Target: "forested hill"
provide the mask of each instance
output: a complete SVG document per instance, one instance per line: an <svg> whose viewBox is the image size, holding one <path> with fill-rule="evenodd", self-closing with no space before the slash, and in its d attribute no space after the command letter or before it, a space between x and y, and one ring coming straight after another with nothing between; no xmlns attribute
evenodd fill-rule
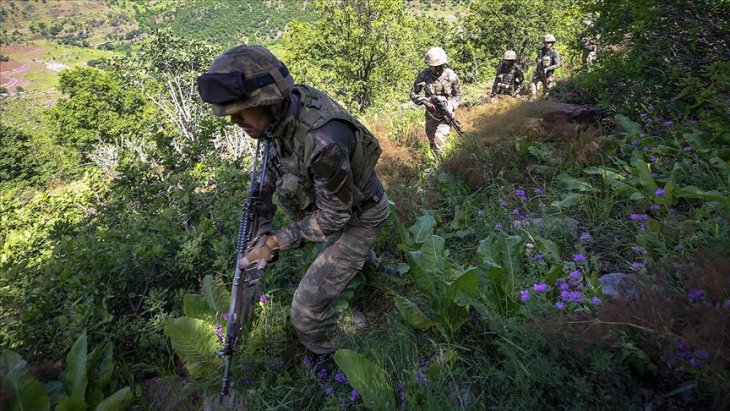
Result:
<svg viewBox="0 0 730 411"><path fill-rule="evenodd" d="M545 0L536 12L534 0L411 1L391 0L243 1L75 1L2 1L2 83L13 83L0 94L0 410L210 409L375 410L590 409L730 409L730 75L730 2L713 0L592 1ZM295 289L323 245L285 251L263 271L252 314L230 368L232 396L219 401L223 340L235 262L235 242L256 143L224 118L215 117L198 96L195 79L230 45L243 41L267 44L289 68L295 81L319 88L345 106L373 132L383 149L376 170L392 202L391 215L374 248L396 276L363 269L335 301L340 349L331 360L304 352L287 319ZM443 156L432 154L424 130L424 108L411 103L408 93L432 46L442 46L461 81L462 101L456 113L465 135L450 134ZM504 51L513 50L529 84L545 33L554 34L562 62L553 89L488 99ZM273 217L276 229L292 223L281 210Z"/></svg>

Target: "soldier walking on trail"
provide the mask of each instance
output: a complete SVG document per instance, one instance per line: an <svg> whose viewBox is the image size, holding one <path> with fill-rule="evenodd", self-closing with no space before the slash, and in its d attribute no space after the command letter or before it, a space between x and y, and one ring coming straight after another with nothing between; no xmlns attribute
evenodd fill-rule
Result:
<svg viewBox="0 0 730 411"><path fill-rule="evenodd" d="M555 43L555 37L551 34L546 34L544 37L544 46L538 51L536 71L530 85L530 94L532 98L536 97L539 83L541 83L545 93L553 85L554 79L554 72L561 64L559 53L554 47Z"/></svg>
<svg viewBox="0 0 730 411"><path fill-rule="evenodd" d="M425 123L426 133L432 150L441 153L445 146L446 140L451 128L443 116L439 114L438 110L432 99L441 99L444 107L448 110L450 115L453 116L459 104L461 98L460 81L457 75L452 69L445 67L447 63L447 57L445 51L439 47L433 47L426 52L425 62L429 67L419 72L409 96L413 102L426 108L425 117ZM423 90L425 96L420 95Z"/></svg>
<svg viewBox="0 0 730 411"><path fill-rule="evenodd" d="M498 95L509 95L513 97L516 97L524 87L524 74L521 69L516 63L517 57L516 52L509 50L504 53L503 62L497 69L495 79L493 84L491 97Z"/></svg>
<svg viewBox="0 0 730 411"><path fill-rule="evenodd" d="M381 150L375 137L357 120L323 92L304 85L295 85L286 67L266 48L259 46L238 46L225 52L213 62L208 72L199 77L198 84L202 99L212 105L214 115L227 116L253 138L270 141L269 159L266 170L266 180L256 205L257 213L256 235L250 241L248 251L238 264L242 269L255 266L261 269L281 251L298 248L310 243L324 243L323 249L304 275L295 292L290 311L290 320L303 346L317 354L328 354L335 350L336 313L332 304L356 274L367 262L382 269L372 249L389 213L388 200L375 169ZM292 224L277 231L271 229L275 209L272 200L274 192Z"/></svg>

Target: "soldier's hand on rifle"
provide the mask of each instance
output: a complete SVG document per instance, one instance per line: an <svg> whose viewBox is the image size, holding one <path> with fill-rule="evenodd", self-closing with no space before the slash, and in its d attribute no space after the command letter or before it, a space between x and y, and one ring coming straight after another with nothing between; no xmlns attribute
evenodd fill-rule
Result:
<svg viewBox="0 0 730 411"><path fill-rule="evenodd" d="M266 266L268 262L274 260L277 255L277 251L279 250L279 245L274 236L270 234L267 234L260 239L257 243L239 262L239 267L242 269L255 268L260 270Z"/></svg>
<svg viewBox="0 0 730 411"><path fill-rule="evenodd" d="M435 105L429 101L425 101L423 104L426 109L427 110L432 113L434 113L436 109Z"/></svg>

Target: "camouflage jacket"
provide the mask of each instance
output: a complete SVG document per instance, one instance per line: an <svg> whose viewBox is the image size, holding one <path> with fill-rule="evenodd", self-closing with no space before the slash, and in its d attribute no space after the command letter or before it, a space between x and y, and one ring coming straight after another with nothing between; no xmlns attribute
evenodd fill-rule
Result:
<svg viewBox="0 0 730 411"><path fill-rule="evenodd" d="M263 227L270 228L275 209L271 200L275 191L280 204L293 223L276 233L281 249L297 248L307 243L325 242L326 237L343 229L346 224L383 198L383 188L374 170L380 151L377 141L364 126L327 96L315 89L297 85L286 101L279 119L267 129L267 133L272 137L262 203L259 207L259 222Z"/></svg>
<svg viewBox="0 0 730 411"><path fill-rule="evenodd" d="M507 94L518 93L523 88L524 82L524 74L517 64L513 64L511 70L508 65L503 62L497 69L495 79L492 88L492 94Z"/></svg>
<svg viewBox="0 0 730 411"><path fill-rule="evenodd" d="M539 63L544 56L550 56L550 65L545 68L547 75L551 75L561 64L560 56L557 50L553 47L550 51L544 47L538 51L537 59L536 62Z"/></svg>
<svg viewBox="0 0 730 411"><path fill-rule="evenodd" d="M460 81L457 74L451 68L444 68L443 72L437 77L432 74L428 67L418 74L410 94L411 100L420 106L432 96L444 96L447 100L447 107L453 113L458 107L461 98ZM421 91L424 91L425 96L420 95Z"/></svg>

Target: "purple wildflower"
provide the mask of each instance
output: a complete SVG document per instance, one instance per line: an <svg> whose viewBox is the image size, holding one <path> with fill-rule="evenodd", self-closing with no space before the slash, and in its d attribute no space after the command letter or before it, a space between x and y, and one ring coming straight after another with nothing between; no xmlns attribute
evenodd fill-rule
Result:
<svg viewBox="0 0 730 411"><path fill-rule="evenodd" d="M665 189L659 188L655 190L655 195L660 197L665 195L666 193Z"/></svg>
<svg viewBox="0 0 730 411"><path fill-rule="evenodd" d="M423 370L419 370L419 371L415 378L416 383L419 384L425 383L427 381L427 377Z"/></svg>
<svg viewBox="0 0 730 411"><path fill-rule="evenodd" d="M303 365L304 365L309 368L311 368L314 364L313 358L306 354L305 354L303 358Z"/></svg>
<svg viewBox="0 0 730 411"><path fill-rule="evenodd" d="M640 113L639 115L642 119L646 117L648 115L645 113Z"/></svg>
<svg viewBox="0 0 730 411"><path fill-rule="evenodd" d="M532 258L537 261L540 262L544 262L544 256L542 254L536 253Z"/></svg>
<svg viewBox="0 0 730 411"><path fill-rule="evenodd" d="M682 340L679 340L676 344L676 348L681 351L683 351L687 349L688 347L686 343Z"/></svg>
<svg viewBox="0 0 730 411"><path fill-rule="evenodd" d="M632 140L631 143L632 146L637 147L639 146L639 141L637 140Z"/></svg>
<svg viewBox="0 0 730 411"><path fill-rule="evenodd" d="M224 313L223 316L224 321L226 321L227 322L229 318L229 313Z"/></svg>
<svg viewBox="0 0 730 411"><path fill-rule="evenodd" d="M334 395L334 390L332 386L328 384L326 384L324 390L326 396L331 397Z"/></svg>
<svg viewBox="0 0 730 411"><path fill-rule="evenodd" d="M512 210L512 214L514 215L518 215L520 214L520 210L517 208L516 208Z"/></svg>
<svg viewBox="0 0 730 411"><path fill-rule="evenodd" d="M553 305L559 310L561 310L565 308L565 304L563 302L559 301L558 301Z"/></svg>
<svg viewBox="0 0 730 411"><path fill-rule="evenodd" d="M637 254L646 255L647 255L647 252L645 248L640 246L632 246L632 251Z"/></svg>
<svg viewBox="0 0 730 411"><path fill-rule="evenodd" d="M730 299L723 301L723 308L730 309Z"/></svg>
<svg viewBox="0 0 730 411"><path fill-rule="evenodd" d="M588 232L583 232L579 238L579 241L584 243L588 243L592 241L593 239L593 237Z"/></svg>
<svg viewBox="0 0 730 411"><path fill-rule="evenodd" d="M223 344L223 338L222 327L221 323L216 323L215 326L216 335L218 340L219 344Z"/></svg>
<svg viewBox="0 0 730 411"><path fill-rule="evenodd" d="M401 383L400 382L397 386L402 409L405 410L407 406L407 401L405 384Z"/></svg>
<svg viewBox="0 0 730 411"><path fill-rule="evenodd" d="M528 218L524 215L520 215L519 214L518 219L523 221L527 219Z"/></svg>
<svg viewBox="0 0 730 411"><path fill-rule="evenodd" d="M321 368L317 374L318 377L321 378L326 378L328 375L327 369L323 367L324 368Z"/></svg>
<svg viewBox="0 0 730 411"><path fill-rule="evenodd" d="M496 225L495 223L494 229L498 230L502 230L503 229L503 225L501 223L497 223Z"/></svg>
<svg viewBox="0 0 730 411"><path fill-rule="evenodd" d="M506 208L508 204L508 203L504 201L500 201L499 203L499 207L502 208Z"/></svg>
<svg viewBox="0 0 730 411"><path fill-rule="evenodd" d="M653 111L655 107L653 104L649 104L647 107L647 108L649 111Z"/></svg>
<svg viewBox="0 0 730 411"><path fill-rule="evenodd" d="M635 271L639 271L643 269L644 268L644 264L640 262L633 262L630 267L631 267L631 270Z"/></svg>
<svg viewBox="0 0 730 411"><path fill-rule="evenodd" d="M353 403L354 402L358 400L360 395L358 390L353 388L351 392L350 399Z"/></svg>
<svg viewBox="0 0 730 411"><path fill-rule="evenodd" d="M654 204L650 206L650 210L653 211L659 211L661 208L661 206L656 204Z"/></svg>
<svg viewBox="0 0 730 411"><path fill-rule="evenodd" d="M694 119L695 118L691 118L690 117L689 122L691 125L696 125L698 124L698 120Z"/></svg>
<svg viewBox="0 0 730 411"><path fill-rule="evenodd" d="M675 123L671 120L668 120L663 123L666 126L671 126Z"/></svg>
<svg viewBox="0 0 730 411"><path fill-rule="evenodd" d="M561 284L559 286L560 289L564 291L569 289L570 288L570 284L563 282L561 282Z"/></svg>
<svg viewBox="0 0 730 411"><path fill-rule="evenodd" d="M695 368L699 368L701 365L700 360L699 360L693 356L689 356L688 360L687 358L687 362L691 367Z"/></svg>
<svg viewBox="0 0 730 411"><path fill-rule="evenodd" d="M659 174L655 172L652 172L651 175L653 178L658 178L659 176ZM656 160L651 160L654 161Z"/></svg>
<svg viewBox="0 0 730 411"><path fill-rule="evenodd" d="M269 300L265 294L261 294L259 297L259 301L264 304L269 304L270 301Z"/></svg>
<svg viewBox="0 0 730 411"><path fill-rule="evenodd" d="M516 189L515 191L515 195L524 201L527 201L528 199L523 189Z"/></svg>
<svg viewBox="0 0 730 411"><path fill-rule="evenodd" d="M573 260L577 263L581 263L586 261L586 257L584 255L579 253L573 256Z"/></svg>
<svg viewBox="0 0 730 411"><path fill-rule="evenodd" d="M646 133L642 132L640 132L639 135L641 137L645 137L646 135Z"/></svg>
<svg viewBox="0 0 730 411"><path fill-rule="evenodd" d="M630 213L630 219L633 221L648 221L649 217L647 214Z"/></svg>
<svg viewBox="0 0 730 411"><path fill-rule="evenodd" d="M334 377L334 380L339 383L343 384L347 384L349 383L347 377L342 372L338 372Z"/></svg>
<svg viewBox="0 0 730 411"><path fill-rule="evenodd" d="M703 296L706 293L702 290L693 288L687 293L687 297L692 300L696 300Z"/></svg>
<svg viewBox="0 0 730 411"><path fill-rule="evenodd" d="M675 246L675 250L679 251L684 250L685 247L684 247L683 243L679 243Z"/></svg>
<svg viewBox="0 0 730 411"><path fill-rule="evenodd" d="M520 291L520 299L523 303L528 301L529 299L530 293L529 295L529 290L525 289Z"/></svg>
<svg viewBox="0 0 730 411"><path fill-rule="evenodd" d="M710 358L710 353L707 351L703 349L698 349L697 351L696 349L693 353L694 356L700 359L705 360Z"/></svg>
<svg viewBox="0 0 730 411"><path fill-rule="evenodd" d="M540 188L538 187L534 189L534 192L537 194L543 194L543 190Z"/></svg>
<svg viewBox="0 0 730 411"><path fill-rule="evenodd" d="M582 274L580 270L574 270L576 271L571 271L569 274L570 277L575 280L579 280L581 278Z"/></svg>
<svg viewBox="0 0 730 411"><path fill-rule="evenodd" d="M592 304L595 305L599 305L601 303L601 299L598 297L593 297L591 300Z"/></svg>
<svg viewBox="0 0 730 411"><path fill-rule="evenodd" d="M656 163L658 160L658 158L656 157L651 157L650 160L652 163Z"/></svg>
<svg viewBox="0 0 730 411"><path fill-rule="evenodd" d="M534 284L533 286L533 290L537 292L543 292L548 291L549 288L547 284L541 283L537 284Z"/></svg>
<svg viewBox="0 0 730 411"><path fill-rule="evenodd" d="M652 150L653 149L649 146L644 146L643 151L648 152Z"/></svg>

